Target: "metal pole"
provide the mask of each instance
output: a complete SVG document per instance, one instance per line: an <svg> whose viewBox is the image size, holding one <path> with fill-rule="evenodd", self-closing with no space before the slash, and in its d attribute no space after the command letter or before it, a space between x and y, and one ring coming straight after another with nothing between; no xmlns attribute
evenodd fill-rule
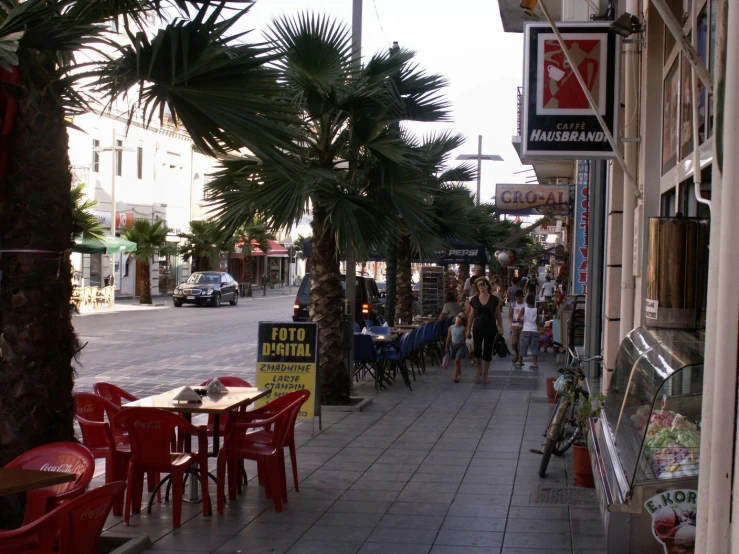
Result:
<svg viewBox="0 0 739 554"><path fill-rule="evenodd" d="M112 132L111 153L112 157L111 186L111 212L110 233L113 238L116 234L116 180L118 152L116 138L116 131L113 127ZM114 254L109 255L109 274L114 276L115 263L114 258Z"/></svg>
<svg viewBox="0 0 739 554"><path fill-rule="evenodd" d="M346 253L345 284L346 282L345 314L348 320L344 331L351 340L346 340L347 367L349 380L349 387L350 395L354 394L353 387L353 339L356 303L356 258L354 250L350 247ZM361 64L362 20L362 0L352 0L352 63L354 71L359 72Z"/></svg>
<svg viewBox="0 0 739 554"><path fill-rule="evenodd" d="M631 184L634 194L637 198L641 198L641 193L618 148L614 138L607 126L603 118L600 114L597 106L579 70L572 59L569 51L563 39L544 2L540 2L539 5L554 33L566 59L582 90L587 99L595 117L596 117L613 151L620 166Z"/></svg>
<svg viewBox="0 0 739 554"><path fill-rule="evenodd" d="M478 135L478 145L477 168L477 193L476 200L477 205L480 205L481 191L481 173L482 151L482 135Z"/></svg>

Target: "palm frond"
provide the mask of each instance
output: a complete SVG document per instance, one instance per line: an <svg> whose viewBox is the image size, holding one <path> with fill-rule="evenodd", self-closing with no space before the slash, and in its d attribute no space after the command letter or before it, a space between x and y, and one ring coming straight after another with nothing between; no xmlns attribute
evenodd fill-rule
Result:
<svg viewBox="0 0 739 554"><path fill-rule="evenodd" d="M72 240L79 238L86 240L102 240L107 231L101 224L97 217L90 211L98 204L97 200L85 198L84 191L86 187L86 183L79 183L71 189L72 223L73 227L72 236Z"/></svg>
<svg viewBox="0 0 739 554"><path fill-rule="evenodd" d="M144 263L150 263L153 256L157 254L172 254L176 252L176 248L170 243L166 242L166 237L171 231L165 224L164 220L158 220L153 223L147 219L135 219L131 228L127 229L124 233L124 239L137 243L137 250L135 254L136 259Z"/></svg>

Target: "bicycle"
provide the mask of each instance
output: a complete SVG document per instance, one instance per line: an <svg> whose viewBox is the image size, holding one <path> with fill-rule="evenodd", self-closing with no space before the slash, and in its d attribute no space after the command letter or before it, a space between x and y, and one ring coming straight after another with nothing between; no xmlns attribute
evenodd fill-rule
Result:
<svg viewBox="0 0 739 554"><path fill-rule="evenodd" d="M583 431L577 421L576 408L581 398L588 399L590 395L584 387L585 376L581 368L581 364L596 360L601 362L602 356L595 356L588 358L580 358L570 347L565 347L569 352L571 360L570 365L559 369L560 376L555 383L555 389L560 397L551 415L545 434L546 440L543 451L532 450L532 452L541 454L542 458L539 469L539 474L541 478L545 477L548 465L552 455L561 456L575 443Z"/></svg>

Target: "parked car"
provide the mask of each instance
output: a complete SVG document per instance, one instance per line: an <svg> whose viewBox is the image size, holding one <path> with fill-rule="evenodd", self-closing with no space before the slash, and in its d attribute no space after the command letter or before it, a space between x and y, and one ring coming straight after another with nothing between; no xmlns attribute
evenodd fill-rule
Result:
<svg viewBox="0 0 739 554"><path fill-rule="evenodd" d="M382 314L384 310L380 301L380 293L374 278L366 276L356 276L356 299L355 320L361 324L366 319L370 319L376 321L378 315ZM311 279L311 273L306 273L301 283L297 293L294 305L293 321L297 322L302 321L309 321L310 317L308 309L311 303L310 297ZM345 276L342 274L342 282L345 283Z"/></svg>
<svg viewBox="0 0 739 554"><path fill-rule="evenodd" d="M205 272L196 272L190 275L186 282L176 287L173 293L173 303L175 307L181 307L183 303L205 304L217 307L223 302L227 301L232 305L237 305L239 297L238 283L227 272L207 271Z"/></svg>

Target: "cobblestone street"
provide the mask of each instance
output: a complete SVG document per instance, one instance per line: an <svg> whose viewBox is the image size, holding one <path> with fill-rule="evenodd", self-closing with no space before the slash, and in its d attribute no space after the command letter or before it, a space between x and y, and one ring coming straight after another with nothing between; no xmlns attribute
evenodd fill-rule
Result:
<svg viewBox="0 0 739 554"><path fill-rule="evenodd" d="M98 381L113 382L139 397L160 393L178 386L197 384L212 377L235 374L254 383L256 365L257 325L259 321L291 320L294 296L286 293L251 299L242 299L237 306L223 305L219 308L190 306L175 309L169 297L154 298L154 307L140 307L130 301L120 303L120 311L93 313L75 317L73 321L83 348L77 368L76 390L91 391L93 384Z"/></svg>

